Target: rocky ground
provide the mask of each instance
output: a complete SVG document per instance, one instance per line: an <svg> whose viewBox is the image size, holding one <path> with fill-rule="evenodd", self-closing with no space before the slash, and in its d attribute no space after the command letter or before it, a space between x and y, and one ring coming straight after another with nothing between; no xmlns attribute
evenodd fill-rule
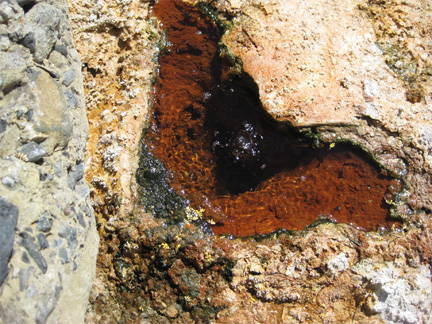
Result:
<svg viewBox="0 0 432 324"><path fill-rule="evenodd" d="M152 14L150 2L134 0L108 1L70 1L70 18L76 47L81 60L90 134L84 162L84 144L87 133L79 62L69 33L64 2L39 3L9 0L0 3L1 88L0 155L2 159L0 194L1 213L0 314L3 322L83 322L96 242L83 172L88 183L100 239L97 267L86 318L87 323L428 323L432 306L431 250L432 242L430 213L432 208L431 181L432 146L431 105L431 1L389 1L228 0L208 1L228 28L221 41L242 61L242 67L255 81L263 106L274 118L324 142L350 141L360 145L391 173L404 179L405 188L392 203L394 215L404 220L404 227L383 233L365 232L348 225L323 222L302 231L248 239L218 238L187 222L170 226L146 212L139 205L135 175L138 165L142 130L148 123L152 99L152 84L157 76L157 54L164 44L163 27ZM78 307L69 306L78 299L82 300ZM75 285L81 276L86 284Z"/></svg>
<svg viewBox="0 0 432 324"><path fill-rule="evenodd" d="M98 240L93 211L89 201L89 189L84 177L84 152L88 133L80 61L74 46L67 11L67 1L40 2L7 0L0 3L0 210L0 323L82 323L94 274Z"/></svg>
<svg viewBox="0 0 432 324"><path fill-rule="evenodd" d="M163 26L156 23L148 4L128 1L99 4L92 8L73 1L76 42L85 67L84 72L91 125L95 129L93 143L89 145L87 177L91 182L102 242L98 264L98 273L91 297L92 307L87 316L88 322L197 323L296 323L304 322L405 323L428 322L431 305L430 240L430 106L431 100L429 27L430 4L423 2L332 2L317 1L210 1L230 27L222 39L227 48L242 60L244 69L256 82L264 108L276 119L298 127L303 132L316 134L325 142L353 141L369 152L392 173L406 180L406 189L396 198L394 213L407 220L403 229L383 234L363 232L346 225L322 224L302 232L261 239L234 240L209 236L193 225L167 226L130 204L133 200L128 185L120 187L121 168L132 170L126 157L133 156L138 144L126 145L118 139L121 129L138 134L147 117L151 83L155 77L153 64ZM137 100L126 91L139 86L144 100ZM135 112L135 107L142 107L131 128L126 119ZM129 198L114 206L110 203L115 194ZM106 157L116 147L124 147L112 161Z"/></svg>

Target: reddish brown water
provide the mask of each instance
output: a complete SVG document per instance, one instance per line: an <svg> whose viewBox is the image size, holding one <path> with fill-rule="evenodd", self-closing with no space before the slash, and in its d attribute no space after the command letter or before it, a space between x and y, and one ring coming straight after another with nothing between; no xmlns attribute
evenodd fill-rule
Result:
<svg viewBox="0 0 432 324"><path fill-rule="evenodd" d="M294 131L281 133L261 110L254 83L246 75L232 82L226 58L218 52L219 31L215 25L197 9L178 1L159 1L154 7L154 14L159 18L167 32L168 41L172 44L166 52L159 57L160 75L155 85L154 116L146 141L151 152L164 163L172 175L169 180L172 187L190 201L190 205L197 210L204 209L205 218L213 224L212 228L216 234L231 234L238 236L269 233L280 228L291 229L303 229L319 218L329 218L335 221L351 224L367 230L374 230L380 227L390 227L393 223L388 220L389 207L383 198L391 199L400 183L382 175L377 167L361 153L339 143L332 149L323 146L318 150L313 149L308 141L299 139Z"/></svg>

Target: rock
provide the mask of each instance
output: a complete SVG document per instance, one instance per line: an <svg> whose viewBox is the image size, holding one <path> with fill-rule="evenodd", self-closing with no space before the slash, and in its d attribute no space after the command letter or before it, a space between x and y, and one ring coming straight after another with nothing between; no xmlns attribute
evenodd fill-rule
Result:
<svg viewBox="0 0 432 324"><path fill-rule="evenodd" d="M148 117L149 107L144 104L136 112L130 109L136 103L149 101L145 91L134 92L138 85L150 93L153 55L151 43L145 44L147 39L159 39L159 31L137 19L140 13L146 16L148 8L139 1L129 1L127 9L119 2L104 4L76 0L70 1L77 47L84 61L84 74L92 132L88 143L87 176L92 179L92 188L102 241L98 275L93 289L87 323L93 323L128 320L155 323L192 323L203 321L222 323L258 323L351 322L374 323L391 322L393 318L400 321L430 322L431 219L424 211L430 210L430 167L423 161L429 161L431 151L428 142L430 114L426 108L431 99L426 97L415 103L420 95L410 95L411 101L406 101L404 83L386 63L382 50L376 46L376 31L360 7L402 5L392 15L380 14L377 23L396 22L390 29L394 35L407 35L416 30L417 22L402 30L399 19L404 11L427 6L421 0L403 4L399 1L361 1L245 0L200 1L210 3L232 24L224 37L225 44L242 59L244 69L253 77L265 108L279 121L291 124L327 142L343 139L360 144L392 171L408 175L409 196L416 197L407 208L412 227L388 232L384 235L363 232L348 225L323 223L301 232L275 234L266 238L242 240L207 236L191 225L174 226L163 224L136 207L132 189L136 183L129 170L136 170L134 159L143 118ZM110 168L103 168L105 149L117 142L123 148L114 159L107 153ZM370 276L357 270L356 265L366 258L371 258ZM425 48L409 43L406 47L415 52ZM379 271L385 264L392 264L392 271ZM148 168L147 176L157 176L158 172ZM127 201L117 208L116 197ZM430 20L430 12L423 9L422 16ZM122 51L117 50L121 42L127 43ZM110 170L115 170L120 177L113 177ZM129 293L119 294L119 286ZM421 24L424 33L430 26ZM420 39L417 44L430 44ZM396 314L397 307L404 313Z"/></svg>
<svg viewBox="0 0 432 324"><path fill-rule="evenodd" d="M1 286L9 271L8 264L12 251L14 242L15 231L15 227L17 223L18 219L18 208L14 205L8 202L0 197L0 286Z"/></svg>
<svg viewBox="0 0 432 324"><path fill-rule="evenodd" d="M55 50L60 53L64 56L67 57L67 47L61 44L56 43L55 48L54 46L54 50Z"/></svg>
<svg viewBox="0 0 432 324"><path fill-rule="evenodd" d="M39 218L39 219L37 222L36 228L40 231L43 232L48 232L51 230L53 223L53 221L50 214L48 212L44 212Z"/></svg>
<svg viewBox="0 0 432 324"><path fill-rule="evenodd" d="M32 31L24 37L30 37L29 43L32 47L28 47L33 54L37 63L42 63L44 59L48 57L49 54L52 50L57 39L58 29L60 21L60 14L56 8L46 3L37 3L26 15L26 19ZM32 36L28 35L33 34Z"/></svg>
<svg viewBox="0 0 432 324"><path fill-rule="evenodd" d="M74 189L77 182L83 178L84 174L84 165L81 163L78 164L72 167L68 174L68 184L69 188Z"/></svg>
<svg viewBox="0 0 432 324"><path fill-rule="evenodd" d="M36 70L32 77L34 80L24 86L11 91L10 95L5 97L4 106L10 109L25 109L25 111L17 111L17 122L24 130L22 131L21 140L27 142L36 142L46 151L46 155L50 155L56 149L64 148L70 137L72 131L72 127L70 118L66 111L67 107L66 101L63 94L59 89L60 85L57 81L51 78L50 74L42 70ZM19 145L18 138L14 138L15 146ZM22 118L25 112L27 118ZM12 148L14 146L10 146L4 149Z"/></svg>
<svg viewBox="0 0 432 324"><path fill-rule="evenodd" d="M68 104L68 108L71 109L75 108L78 104L78 100L76 96L69 90L68 89L65 93L66 99L67 97Z"/></svg>
<svg viewBox="0 0 432 324"><path fill-rule="evenodd" d="M36 235L37 237L40 250L41 250L45 249L49 247L49 243L46 237L43 233L40 233Z"/></svg>
<svg viewBox="0 0 432 324"><path fill-rule="evenodd" d="M81 64L74 48L68 20L67 2L60 0L45 2L20 0L18 5L15 0L0 1L0 174L0 196L5 198L0 200L0 291L0 323L83 323L95 269L98 241L93 211L89 203L90 192L83 176L84 151L88 134L84 94L80 72ZM20 211L18 221L10 225L3 216L6 201ZM52 51L57 43L62 44L57 51ZM14 270L14 275L7 275L9 268ZM71 212L65 213L68 205Z"/></svg>
<svg viewBox="0 0 432 324"><path fill-rule="evenodd" d="M68 87L75 79L76 77L76 73L74 69L72 68L71 68L62 75L63 80L62 83L66 86Z"/></svg>
<svg viewBox="0 0 432 324"><path fill-rule="evenodd" d="M22 238L21 244L22 244L33 259L41 271L45 274L47 271L48 266L46 261L35 244L33 239L29 233L25 232L21 232L20 235Z"/></svg>
<svg viewBox="0 0 432 324"><path fill-rule="evenodd" d="M7 23L11 20L18 19L22 16L23 16L23 10L19 7L15 1L11 0L5 0L7 1L2 1L0 4L0 23Z"/></svg>
<svg viewBox="0 0 432 324"><path fill-rule="evenodd" d="M29 162L32 162L36 163L41 161L45 155L46 151L43 147L38 144L34 142L29 142L31 143L26 144L21 148L19 149L19 153L24 154L24 155Z"/></svg>
<svg viewBox="0 0 432 324"><path fill-rule="evenodd" d="M18 51L6 52L2 52L0 56L0 75L2 80L2 84L0 88L4 93L8 92L23 81L24 77L24 72L27 68L27 64L25 54L17 50Z"/></svg>
<svg viewBox="0 0 432 324"><path fill-rule="evenodd" d="M382 264L378 267L366 259L355 267L355 271L361 274L368 280L372 295L368 299L367 306L372 313L380 313L383 319L388 323L419 323L426 322L428 309L432 306L432 300L429 295L424 293L424 291L430 291L432 287L431 275L428 267L422 266L415 273L414 279L414 284L410 284L407 280L407 275L402 273L391 263Z"/></svg>

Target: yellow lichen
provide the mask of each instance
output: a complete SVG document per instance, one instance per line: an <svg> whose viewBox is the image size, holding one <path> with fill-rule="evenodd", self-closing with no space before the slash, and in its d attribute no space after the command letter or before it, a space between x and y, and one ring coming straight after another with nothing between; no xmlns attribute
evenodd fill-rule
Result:
<svg viewBox="0 0 432 324"><path fill-rule="evenodd" d="M186 206L186 217L188 221L195 221L199 220L203 218L204 209L201 209L197 210L192 208L188 206L187 208Z"/></svg>
<svg viewBox="0 0 432 324"><path fill-rule="evenodd" d="M166 243L162 243L159 245L161 249L170 249L169 245Z"/></svg>

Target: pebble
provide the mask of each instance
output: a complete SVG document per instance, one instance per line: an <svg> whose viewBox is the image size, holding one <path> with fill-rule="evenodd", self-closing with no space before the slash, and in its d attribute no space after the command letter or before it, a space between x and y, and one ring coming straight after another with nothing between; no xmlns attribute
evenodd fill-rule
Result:
<svg viewBox="0 0 432 324"><path fill-rule="evenodd" d="M24 145L18 152L24 154L27 158L29 162L33 162L35 163L40 162L43 158L45 156L46 152L45 148L34 142L30 142L30 143Z"/></svg>
<svg viewBox="0 0 432 324"><path fill-rule="evenodd" d="M36 263L40 270L45 274L47 271L48 266L45 259L42 255L41 253L34 242L32 237L29 233L25 232L21 232L20 235L22 238L21 244L25 247L27 251Z"/></svg>
<svg viewBox="0 0 432 324"><path fill-rule="evenodd" d="M44 212L40 217L38 221L36 226L39 231L44 232L49 232L51 229L53 225L53 221L50 214L48 212Z"/></svg>
<svg viewBox="0 0 432 324"><path fill-rule="evenodd" d="M73 82L76 77L76 73L74 69L72 68L62 74L63 82L62 80L63 85L67 86L67 87Z"/></svg>
<svg viewBox="0 0 432 324"><path fill-rule="evenodd" d="M0 285L2 284L9 271L8 262L12 252L14 240L16 223L17 225L19 211L17 207L9 202L0 197Z"/></svg>

